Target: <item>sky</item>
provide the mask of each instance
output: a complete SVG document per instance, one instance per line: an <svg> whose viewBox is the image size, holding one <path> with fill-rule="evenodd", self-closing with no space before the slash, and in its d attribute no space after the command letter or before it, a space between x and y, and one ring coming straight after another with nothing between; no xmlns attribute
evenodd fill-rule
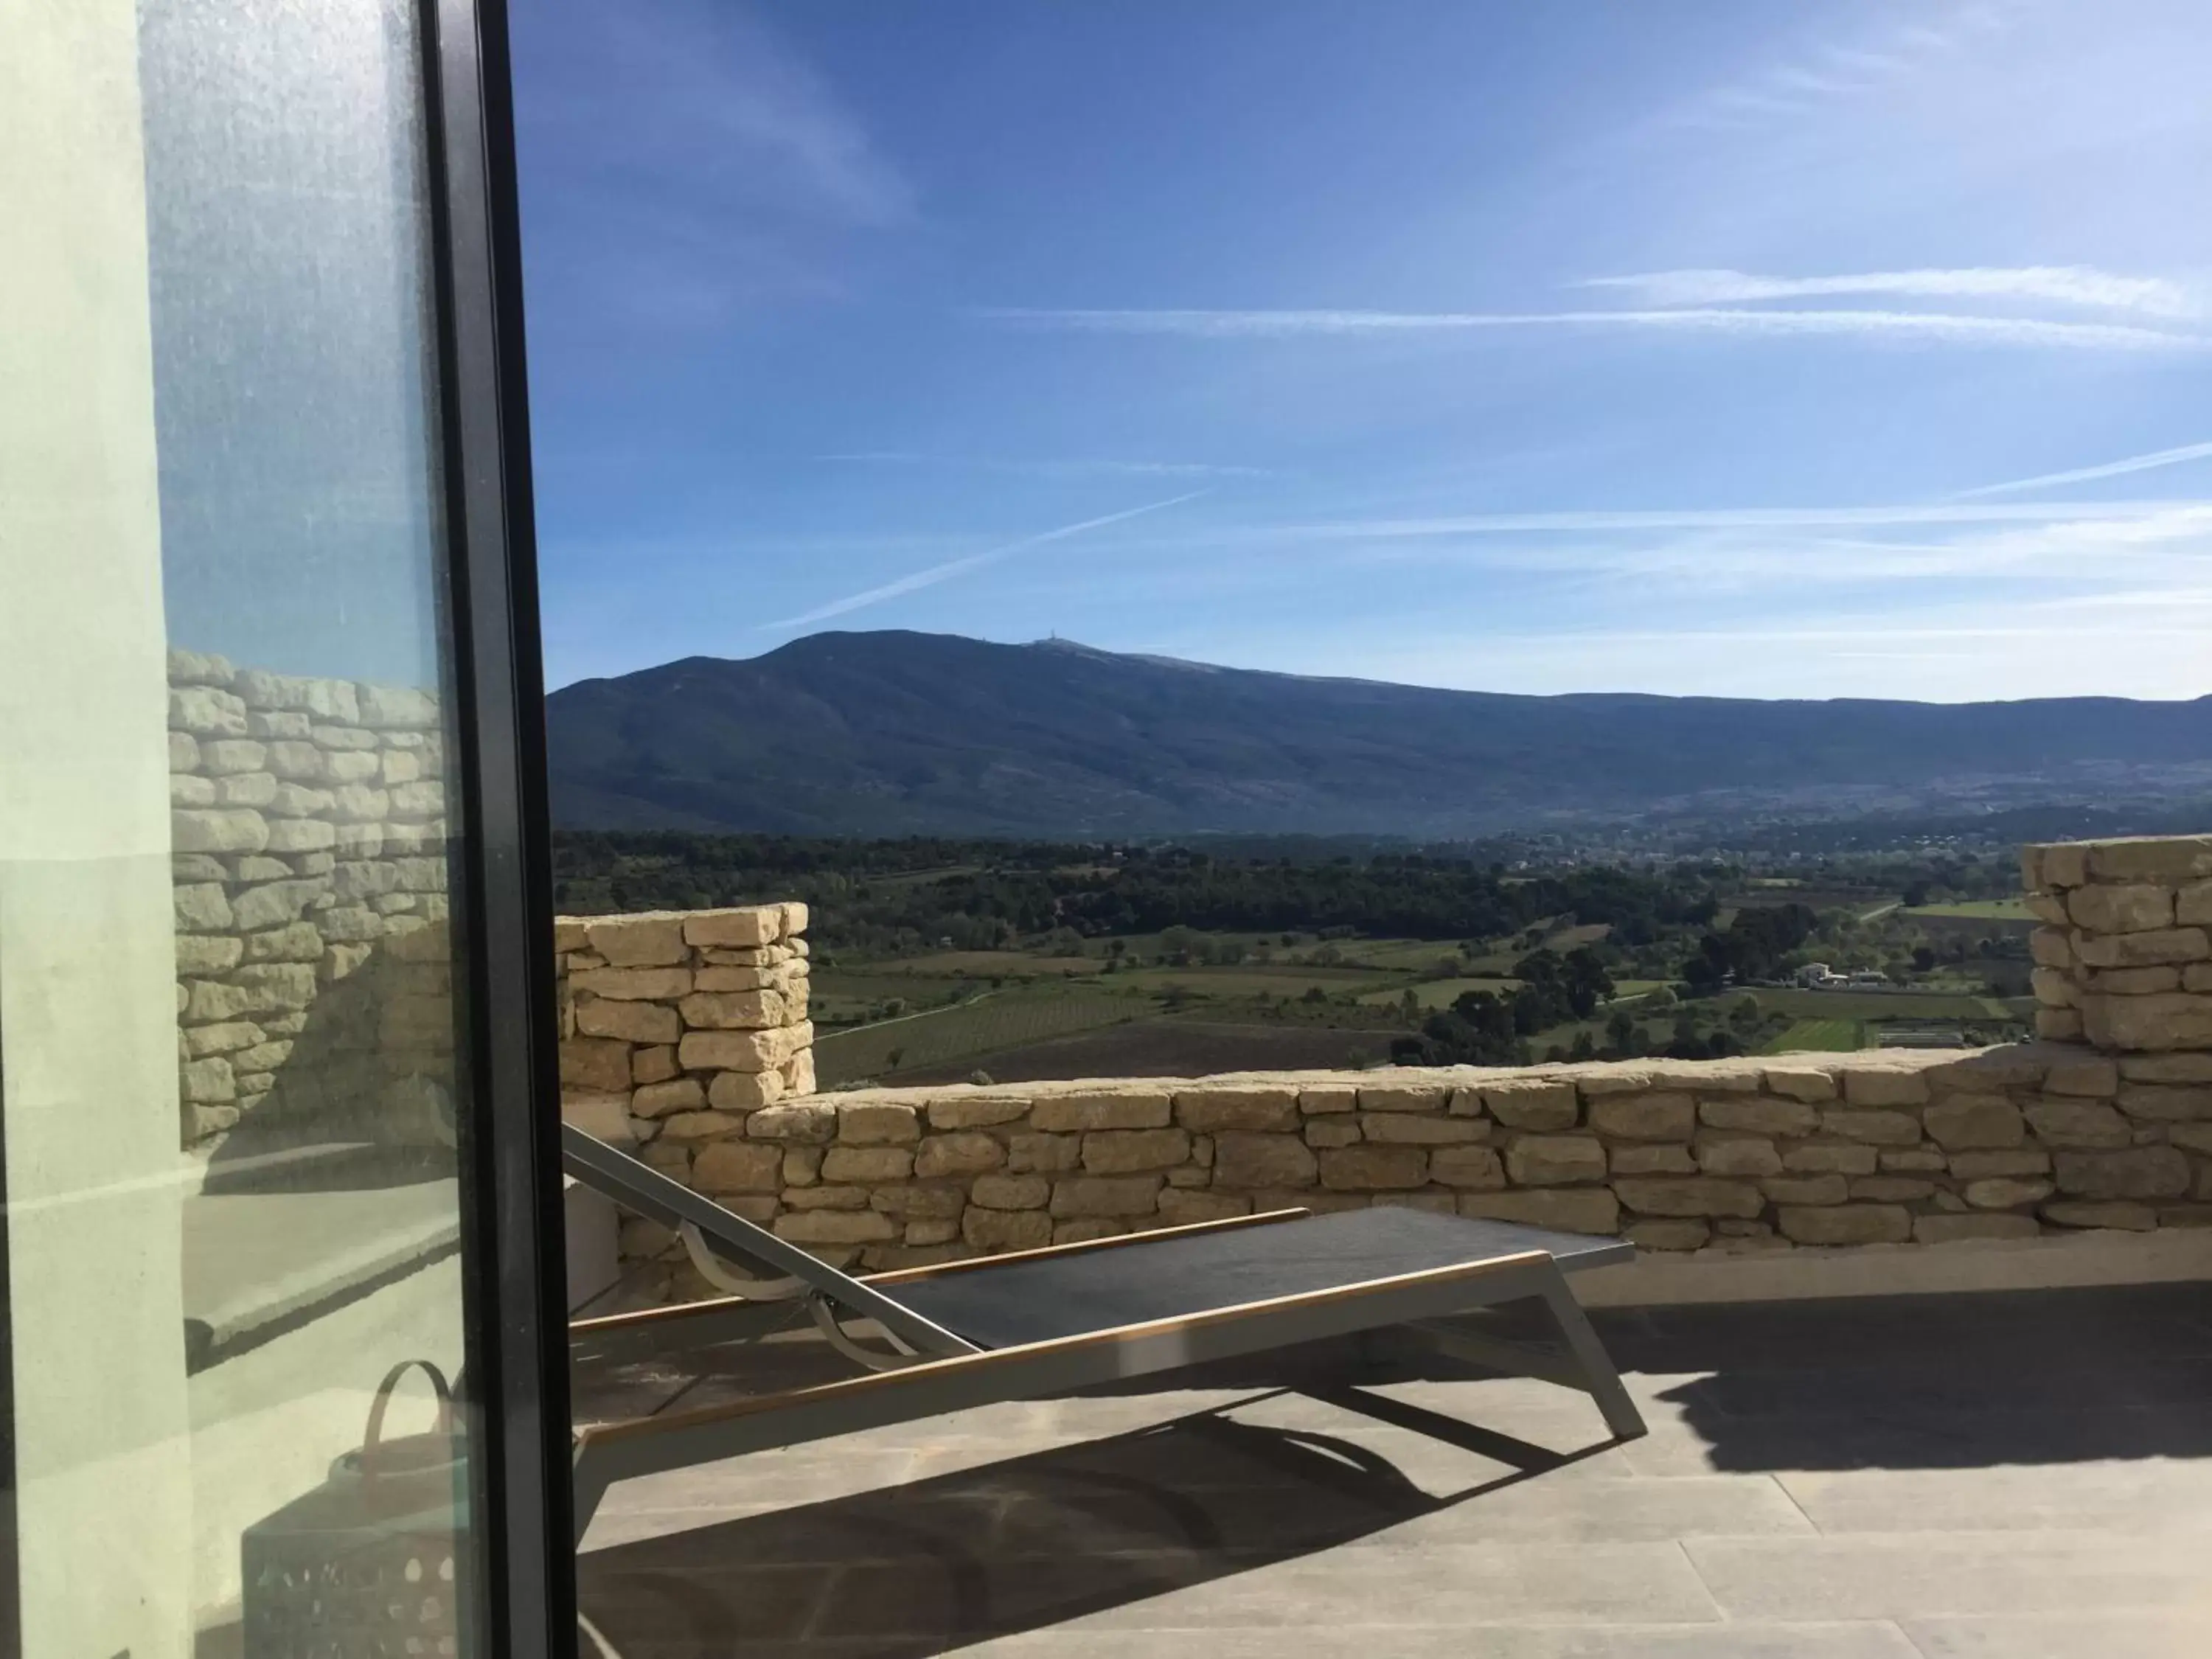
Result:
<svg viewBox="0 0 2212 1659"><path fill-rule="evenodd" d="M914 629L1015 642L1047 637L1249 667L1492 690L1971 700L2063 694L2177 698L2212 693L2212 40L2199 0L1470 4L1456 0L1118 0L1111 5L858 0L513 0L530 368L549 684L619 674L689 655L749 658L823 629Z"/></svg>

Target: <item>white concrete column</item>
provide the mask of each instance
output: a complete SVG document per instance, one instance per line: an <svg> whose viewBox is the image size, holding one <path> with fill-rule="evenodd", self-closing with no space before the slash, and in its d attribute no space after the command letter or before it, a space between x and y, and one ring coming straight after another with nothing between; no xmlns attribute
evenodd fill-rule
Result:
<svg viewBox="0 0 2212 1659"><path fill-rule="evenodd" d="M179 1659L189 1651L191 1504L182 1328L175 1000L167 782L167 692L136 7L131 0L0 0L0 1110L3 1117L22 1651L31 1655Z"/></svg>

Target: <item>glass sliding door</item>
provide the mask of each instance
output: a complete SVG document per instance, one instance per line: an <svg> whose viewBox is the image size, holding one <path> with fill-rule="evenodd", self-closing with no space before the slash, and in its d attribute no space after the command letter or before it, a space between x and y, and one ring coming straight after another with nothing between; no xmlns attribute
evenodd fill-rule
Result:
<svg viewBox="0 0 2212 1659"><path fill-rule="evenodd" d="M564 1410L550 1148L535 1112L547 926L533 879L543 857L518 337L500 275L507 201L500 16L460 0L8 0L0 82L0 1125L5 1174L3 1652L96 1656L540 1653L565 1644Z"/></svg>

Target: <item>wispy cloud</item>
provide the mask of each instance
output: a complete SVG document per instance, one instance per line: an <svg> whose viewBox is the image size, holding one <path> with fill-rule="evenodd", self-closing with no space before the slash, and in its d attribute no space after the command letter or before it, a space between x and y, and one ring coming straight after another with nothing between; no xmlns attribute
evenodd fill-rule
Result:
<svg viewBox="0 0 2212 1659"><path fill-rule="evenodd" d="M907 451L866 451L823 454L813 459L826 463L894 465L975 470L1042 477L1259 477L1273 476L1268 468L1208 463L1110 459L1032 459L947 456Z"/></svg>
<svg viewBox="0 0 2212 1659"><path fill-rule="evenodd" d="M931 586L1029 550L1182 504L1206 492L1197 491L1052 529L921 570L892 581L847 596L796 616L759 625L763 631L805 626Z"/></svg>
<svg viewBox="0 0 2212 1659"><path fill-rule="evenodd" d="M1578 287L1627 290L1659 307L1729 305L1770 300L1863 295L2029 301L2135 312L2161 318L2193 319L2206 313L2203 299L2188 289L2166 278L2124 276L2082 265L1930 269L1781 278L1723 269L1690 269L1600 277L1579 282Z"/></svg>
<svg viewBox="0 0 2212 1659"><path fill-rule="evenodd" d="M1578 533L1697 529L1762 530L2002 523L2050 523L2072 520L2122 522L2156 520L2176 514L2203 515L2212 512L2212 503L2191 500L2085 503L1905 504L1797 507L1731 507L1698 509L1589 510L1340 520L1257 527L1247 533L1268 539L1365 539L1539 532Z"/></svg>
<svg viewBox="0 0 2212 1659"><path fill-rule="evenodd" d="M2058 322L2037 319L1875 310L1760 310L1723 307L1654 310L1603 310L1537 313L1406 313L1361 310L1073 309L987 308L974 313L987 320L1018 327L1084 332L1214 338L1291 338L1543 329L1636 329L1745 337L1788 337L1857 336L1909 342L2142 352L2195 353L2212 349L2212 336L2118 324Z"/></svg>
<svg viewBox="0 0 2212 1659"><path fill-rule="evenodd" d="M2212 442L2202 442L2154 452L2108 463L1991 484L1957 493L1954 499L1963 500L2116 477L2212 457Z"/></svg>

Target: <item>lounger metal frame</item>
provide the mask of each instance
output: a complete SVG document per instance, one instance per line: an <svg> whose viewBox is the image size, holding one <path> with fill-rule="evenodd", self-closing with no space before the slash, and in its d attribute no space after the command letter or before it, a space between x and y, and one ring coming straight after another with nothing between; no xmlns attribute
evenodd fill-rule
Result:
<svg viewBox="0 0 2212 1659"><path fill-rule="evenodd" d="M635 1340L704 1346L757 1333L765 1318L787 1317L793 1297L870 1318L919 1355L896 1369L720 1405L588 1428L577 1434L573 1475L579 1539L608 1487L620 1480L1010 1400L1030 1399L1387 1327L1408 1326L1443 1350L1492 1369L1539 1378L1589 1394L1616 1438L1637 1438L1646 1428L1554 1257L1541 1249L1014 1346L982 1350L923 1318L885 1291L896 1284L1033 1257L1127 1248L1184 1233L1287 1222L1306 1212L1288 1211L856 1279L843 1273L591 1137L564 1127L564 1157L570 1172L622 1204L684 1233L695 1257L750 1261L778 1276L767 1303L750 1296L576 1322L571 1334L581 1345ZM1565 1346L1558 1351L1507 1341L1442 1322L1504 1303L1539 1301ZM1626 1260L1633 1253L1625 1243L1601 1259Z"/></svg>

